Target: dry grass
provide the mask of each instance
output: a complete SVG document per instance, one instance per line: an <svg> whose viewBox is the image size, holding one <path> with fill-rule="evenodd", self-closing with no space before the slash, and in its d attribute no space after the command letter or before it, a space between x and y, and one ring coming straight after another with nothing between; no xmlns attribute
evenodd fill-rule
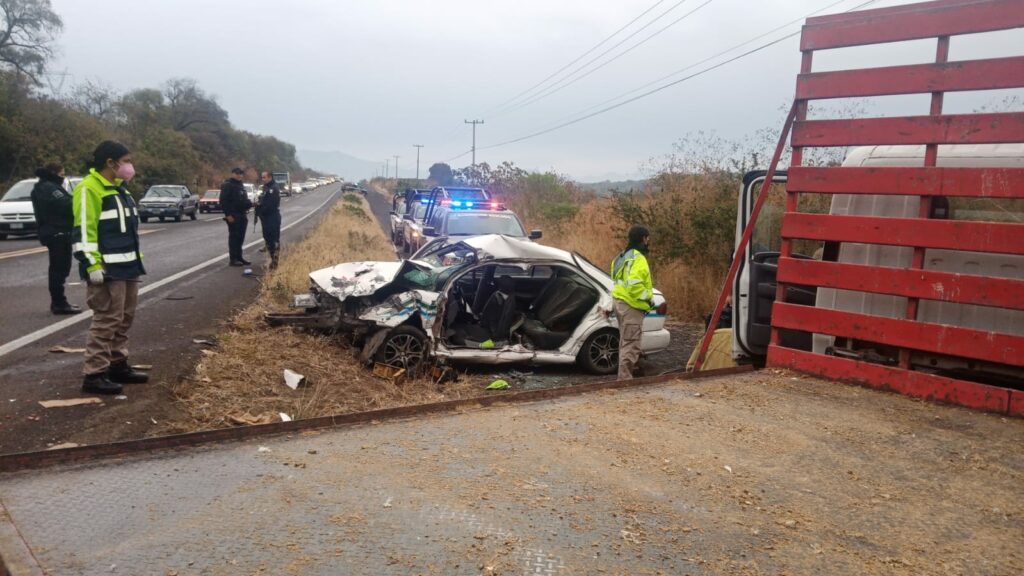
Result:
<svg viewBox="0 0 1024 576"><path fill-rule="evenodd" d="M430 381L419 380L397 385L375 377L356 359L354 351L343 337L317 335L290 328L270 328L262 320L263 311L285 307L292 294L307 290L309 271L346 261L394 259L394 254L381 228L370 216L370 209L363 198L349 195L334 206L307 239L282 251L279 269L267 275L257 300L231 320L218 338L218 345L204 354L191 377L175 387L174 393L187 417L168 424L162 432L181 432L224 427L241 424L279 421L282 412L297 419L459 398L478 389L464 382L437 387ZM282 372L287 368L306 376L308 384L294 391L284 385Z"/></svg>
<svg viewBox="0 0 1024 576"><path fill-rule="evenodd" d="M582 205L576 216L556 227L540 222L530 222L530 228L545 227L543 244L578 252L603 269L609 269L612 261L625 246L626 231L628 227L612 210L611 200L593 200ZM669 304L669 314L673 319L685 321L699 321L714 309L723 278L720 271L707 268L694 268L679 261L653 266L654 286L663 292Z"/></svg>

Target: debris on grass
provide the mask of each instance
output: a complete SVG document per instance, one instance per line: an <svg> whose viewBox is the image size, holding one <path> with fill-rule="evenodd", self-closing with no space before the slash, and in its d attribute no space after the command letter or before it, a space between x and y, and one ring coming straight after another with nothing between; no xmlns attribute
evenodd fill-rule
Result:
<svg viewBox="0 0 1024 576"><path fill-rule="evenodd" d="M94 397L86 397L82 398L61 399L49 400L44 400L37 402L44 408L55 408L91 404L103 404L103 402L100 398Z"/></svg>
<svg viewBox="0 0 1024 576"><path fill-rule="evenodd" d="M81 446L81 444L70 442L66 442L64 443L56 444L52 446L47 447L46 450L54 450L72 448Z"/></svg>
<svg viewBox="0 0 1024 576"><path fill-rule="evenodd" d="M281 421L285 422L289 422L293 420L291 416L286 413L282 412L279 413L279 414Z"/></svg>
<svg viewBox="0 0 1024 576"><path fill-rule="evenodd" d="M297 390L298 388L306 383L306 377L289 369L283 369L284 384L293 390Z"/></svg>
<svg viewBox="0 0 1024 576"><path fill-rule="evenodd" d="M487 386L486 390L504 390L510 387L509 383L505 380L501 379L497 379Z"/></svg>

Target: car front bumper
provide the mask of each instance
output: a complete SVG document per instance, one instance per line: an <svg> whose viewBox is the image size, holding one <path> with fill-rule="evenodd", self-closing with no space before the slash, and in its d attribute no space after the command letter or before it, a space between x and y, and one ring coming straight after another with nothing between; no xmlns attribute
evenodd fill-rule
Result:
<svg viewBox="0 0 1024 576"><path fill-rule="evenodd" d="M181 208L177 206L171 207L155 207L139 206L139 217L145 217L176 216L181 212Z"/></svg>
<svg viewBox="0 0 1024 576"><path fill-rule="evenodd" d="M37 233L37 223L33 221L18 221L14 222L8 221L0 221L0 233L11 235L28 235Z"/></svg>

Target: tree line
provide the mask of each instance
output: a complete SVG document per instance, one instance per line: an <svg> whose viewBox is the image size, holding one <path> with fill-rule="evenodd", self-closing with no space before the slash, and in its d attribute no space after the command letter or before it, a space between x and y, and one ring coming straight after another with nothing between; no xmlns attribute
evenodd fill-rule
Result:
<svg viewBox="0 0 1024 576"><path fill-rule="evenodd" d="M7 184L32 175L37 167L49 162L61 162L69 175L84 174L93 149L104 139L119 140L132 150L139 176L131 186L137 191L154 184L186 184L195 191L218 184L233 165L248 168L247 179L255 180L258 168L294 172L299 179L314 173L302 168L293 145L271 136L255 134L233 127L225 109L193 79L173 78L158 87L121 92L98 82L88 81L71 89L66 96L45 90L46 66L52 56L52 45L64 25L47 0L0 0L0 183Z"/></svg>

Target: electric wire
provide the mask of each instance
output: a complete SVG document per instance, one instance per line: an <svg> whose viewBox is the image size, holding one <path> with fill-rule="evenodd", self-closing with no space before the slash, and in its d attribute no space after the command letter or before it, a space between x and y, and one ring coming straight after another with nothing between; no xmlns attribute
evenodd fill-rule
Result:
<svg viewBox="0 0 1024 576"><path fill-rule="evenodd" d="M496 148L520 142L553 132L603 114L660 92L689 80L700 76L787 40L800 34L799 30L758 46L735 56L663 85L657 87L617 103L609 105L574 119L519 137L486 146L477 147L477 151ZM846 11L848 12L859 9L874 3L879 0L868 0Z"/></svg>

